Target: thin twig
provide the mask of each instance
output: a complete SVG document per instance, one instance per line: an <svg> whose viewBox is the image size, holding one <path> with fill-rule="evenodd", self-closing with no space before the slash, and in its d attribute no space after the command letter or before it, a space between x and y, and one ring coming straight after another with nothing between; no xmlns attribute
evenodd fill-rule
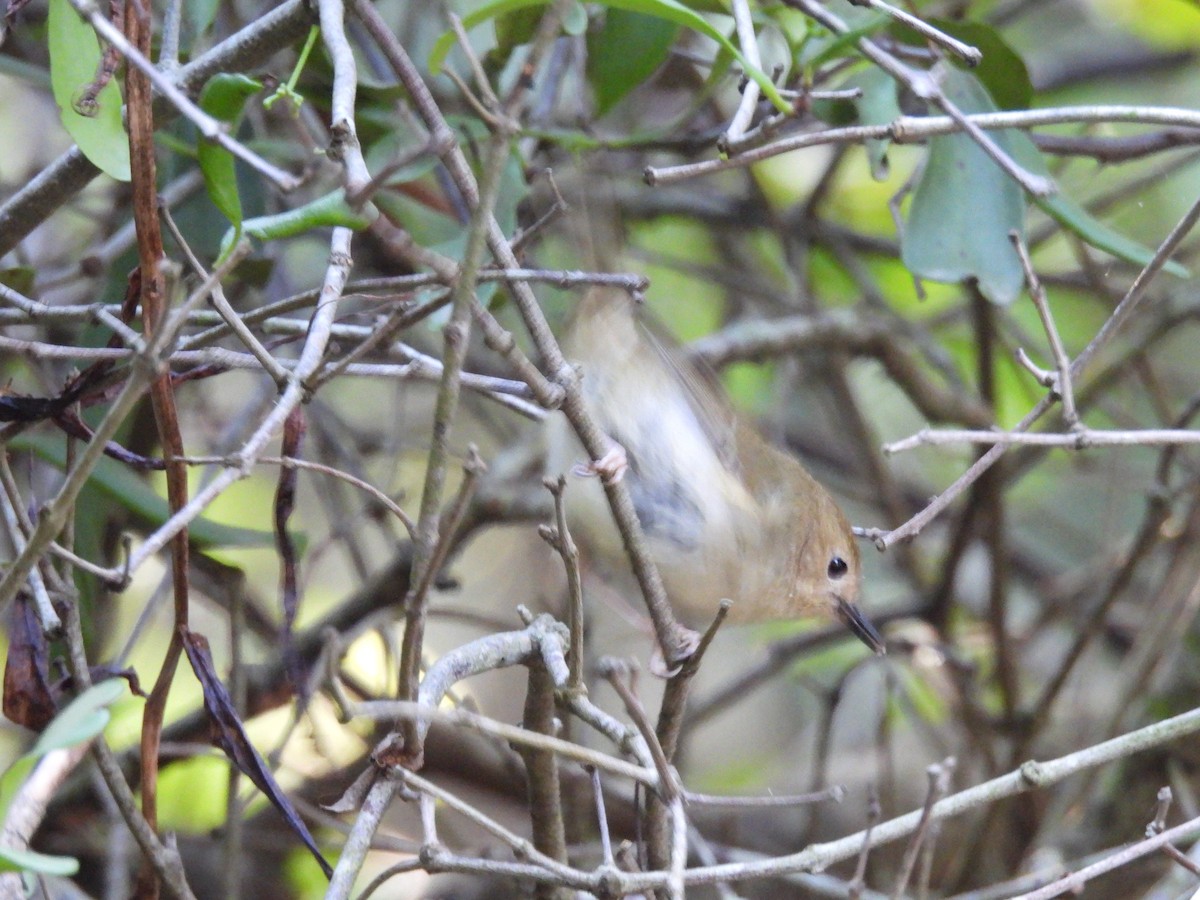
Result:
<svg viewBox="0 0 1200 900"><path fill-rule="evenodd" d="M180 88L131 44L120 30L112 23L92 0L71 0L73 7L109 45L116 47L128 62L144 73L158 91L198 128L203 138L216 143L245 162L284 191L290 191L299 186L299 179L273 165L230 136L222 123L196 106Z"/></svg>
<svg viewBox="0 0 1200 900"><path fill-rule="evenodd" d="M907 438L883 445L883 453L890 454L904 452L922 446L937 446L957 444L975 444L989 446L1027 445L1057 447L1076 450L1107 447L1194 445L1200 443L1200 430L1176 429L1144 429L1125 431L1093 429L1082 427L1076 431L1060 433L1006 431L944 430L925 429Z"/></svg>
<svg viewBox="0 0 1200 900"><path fill-rule="evenodd" d="M877 791L873 783L868 788L867 819L867 827L863 832L862 845L855 868L855 873L848 886L847 894L852 900L858 900L862 895L865 888L866 874L874 827L882 817L882 810Z"/></svg>
<svg viewBox="0 0 1200 900"><path fill-rule="evenodd" d="M1035 271L1027 249L1019 231L1013 230L1009 235L1023 267L1030 297L1036 308L1048 338L1057 371L1057 378L1054 388L1063 405L1063 416L1067 426L1073 429L1079 425L1079 418L1075 403L1070 371L1070 361L1052 315L1044 289Z"/></svg>
<svg viewBox="0 0 1200 900"><path fill-rule="evenodd" d="M731 7L739 44L746 59L757 69L762 69L761 57L748 0L732 0ZM751 79L745 78L738 107L724 135L726 143L736 143L745 133L752 121L761 92L758 84Z"/></svg>
<svg viewBox="0 0 1200 900"><path fill-rule="evenodd" d="M557 479L546 479L543 483L553 496L555 513L555 526L541 526L538 533L560 554L567 577L568 597L568 625L570 632L569 652L570 678L566 689L574 693L583 689L583 641L584 619L583 593L578 550L571 535L567 522L564 498L566 479L561 473Z"/></svg>
<svg viewBox="0 0 1200 900"><path fill-rule="evenodd" d="M1157 248L1152 258L1139 273L1109 318L1071 365L1071 378L1077 381L1097 353L1124 327L1143 302L1146 289L1200 218L1200 199L1197 199ZM958 479L930 501L922 510L900 526L876 539L876 546L882 550L900 541L911 539L944 510L964 490L972 484L997 461L1007 448L1005 444L996 444L974 462ZM1025 432L1048 411L1052 402L1047 398L1041 401L1016 424L1011 433Z"/></svg>
<svg viewBox="0 0 1200 900"><path fill-rule="evenodd" d="M925 801L917 828L913 833L905 851L892 893L892 900L898 900L904 895L919 853L932 824L930 817L934 804L944 796L949 786L949 780L956 764L954 758L950 757L939 764L929 766L926 771L928 783Z"/></svg>
<svg viewBox="0 0 1200 900"><path fill-rule="evenodd" d="M1200 818L1195 818L1180 825L1128 846L1106 858L1062 878L1043 888L1019 895L1012 900L1048 900L1068 893L1079 894L1087 883L1093 879L1128 864L1178 841L1183 841L1193 838L1200 833Z"/></svg>
<svg viewBox="0 0 1200 900"><path fill-rule="evenodd" d="M889 140L899 143L910 143L941 135L961 133L970 127L986 130L999 130L1007 128L1028 128L1071 123L1129 123L1147 125L1163 125L1200 129L1200 113L1192 109L1144 106L1097 105L1031 110L937 116L902 116L885 125L864 125L833 128L790 136L728 158L666 167L646 167L643 178L649 185L660 186L749 165L802 148L827 144L864 142L870 140Z"/></svg>
<svg viewBox="0 0 1200 900"><path fill-rule="evenodd" d="M971 66L977 66L984 56L979 49L956 39L919 18L882 0L849 0L855 5L868 7L883 12L900 23L910 28L931 42L954 54Z"/></svg>

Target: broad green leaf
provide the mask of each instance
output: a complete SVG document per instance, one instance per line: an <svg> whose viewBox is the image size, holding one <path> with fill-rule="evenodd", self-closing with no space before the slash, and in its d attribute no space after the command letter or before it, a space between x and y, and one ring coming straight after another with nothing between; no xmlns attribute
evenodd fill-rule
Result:
<svg viewBox="0 0 1200 900"><path fill-rule="evenodd" d="M902 261L916 276L933 281L955 283L974 277L982 293L995 304L1008 305L1020 294L1024 280L1023 269L1008 234L1015 230L1023 235L1026 208L1022 190L969 136L960 133L931 138L928 155L917 185L902 238ZM984 112L996 108L981 85L973 75L948 66L943 90L965 113ZM1013 136L1005 130L991 133L998 146L1013 155Z"/></svg>
<svg viewBox="0 0 1200 900"><path fill-rule="evenodd" d="M718 30L700 15L676 0L603 0L602 5L611 10L616 9L642 14L671 22L691 29L711 39L736 58L747 75L759 85L764 95L781 111L789 111L792 107L779 93L771 79L757 67L753 66L723 32ZM489 20L530 6L545 5L549 0L492 0L463 17L463 26L468 29ZM438 75L455 40L453 32L445 32L434 44L429 57L429 71Z"/></svg>
<svg viewBox="0 0 1200 900"><path fill-rule="evenodd" d="M856 122L863 125L883 125L891 123L901 115L895 79L876 67L872 66L855 72L839 86L844 89L859 88L862 95L855 100L817 101L813 103L813 115L833 125L848 125ZM885 181L888 176L887 153L891 142L887 139L873 139L865 142L872 174L877 181Z"/></svg>
<svg viewBox="0 0 1200 900"><path fill-rule="evenodd" d="M169 518L169 508L166 500L160 496L138 476L115 460L104 458L98 463L89 480L89 484L126 508L145 525L156 528ZM189 540L199 549L222 547L269 547L275 545L273 532L228 526L199 516L189 524ZM24 433L13 438L9 445L12 449L32 452L42 459L60 468L65 467L65 449L62 441L50 439L46 436Z"/></svg>
<svg viewBox="0 0 1200 900"><path fill-rule="evenodd" d="M860 123L866 125L882 125L890 123L901 115L896 82L882 70L872 66L850 80L851 85L862 89L862 97L854 101ZM866 145L872 176L878 181L885 181L889 174L887 154L890 144L889 139L867 140Z"/></svg>
<svg viewBox="0 0 1200 900"><path fill-rule="evenodd" d="M201 139L197 146L197 157L203 176L207 193L214 204L238 230L241 226L243 214L237 183L235 161L232 153L217 144ZM203 110L221 122L232 123L238 119L248 98L263 88L261 83L245 75L233 73L220 73L210 78L201 92L200 105Z"/></svg>
<svg viewBox="0 0 1200 900"><path fill-rule="evenodd" d="M131 176L128 140L122 121L122 99L115 79L108 82L96 96L94 106L86 109L87 116L76 109L82 93L95 79L102 54L98 40L90 25L83 21L67 0L50 0L48 18L48 37L52 90L63 126L85 156L102 171L119 181L129 181Z"/></svg>
<svg viewBox="0 0 1200 900"><path fill-rule="evenodd" d="M52 876L68 877L76 874L79 869L79 862L75 858L62 856L51 856L32 851L0 846L0 871L11 872L27 872Z"/></svg>
<svg viewBox="0 0 1200 900"><path fill-rule="evenodd" d="M971 70L984 86L995 103L1001 110L1028 109L1033 97L1034 90L1024 61L992 26L979 22L962 22L943 19L932 19L930 23L947 34L979 49L983 57L978 65ZM957 63L957 57L947 56Z"/></svg>
<svg viewBox="0 0 1200 900"><path fill-rule="evenodd" d="M679 30L679 26L665 19L619 9L609 9L606 14L603 28L589 36L587 70L595 95L598 116L602 115L655 72L665 60Z"/></svg>

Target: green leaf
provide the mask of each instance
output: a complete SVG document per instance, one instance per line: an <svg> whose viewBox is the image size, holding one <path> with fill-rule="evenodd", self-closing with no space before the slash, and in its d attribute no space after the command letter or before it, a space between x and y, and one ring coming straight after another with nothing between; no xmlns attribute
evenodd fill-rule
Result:
<svg viewBox="0 0 1200 900"><path fill-rule="evenodd" d="M77 874L79 867L79 861L71 857L46 855L33 851L0 846L0 871L13 872L27 872L53 876L68 877Z"/></svg>
<svg viewBox="0 0 1200 900"><path fill-rule="evenodd" d="M662 19L691 29L713 40L736 58L748 76L759 85L764 95L781 111L790 111L791 105L780 96L774 84L766 74L751 64L725 34L714 27L703 17L676 0L603 0L602 5L611 10L618 9ZM491 0L463 17L463 26L467 29L502 15L531 6L545 5L549 0ZM455 40L453 32L446 32L438 38L431 49L428 66L431 73L438 75Z"/></svg>
<svg viewBox="0 0 1200 900"><path fill-rule="evenodd" d="M594 89L598 116L604 114L658 69L666 59L680 27L665 19L619 9L610 9L606 14L603 28L588 37L588 77Z"/></svg>
<svg viewBox="0 0 1200 900"><path fill-rule="evenodd" d="M48 35L52 90L63 126L85 156L102 171L119 181L129 181L131 176L128 141L122 121L120 92L115 80L110 80L96 96L94 108L86 116L75 109L80 93L95 79L102 54L98 40L90 25L84 22L66 0L50 0L48 18Z"/></svg>
<svg viewBox="0 0 1200 900"><path fill-rule="evenodd" d="M197 147L197 157L209 198L237 230L242 224L243 214L237 182L235 162L232 153L215 143L201 139ZM239 118L248 98L263 88L262 83L238 73L218 73L204 85L200 99L200 108L221 122L232 123Z"/></svg>
<svg viewBox="0 0 1200 900"><path fill-rule="evenodd" d="M13 798L38 761L49 751L68 747L90 740L102 731L109 719L107 707L125 691L125 683L119 679L110 679L93 686L78 696L51 721L30 750L14 762L0 777L0 816L6 815Z"/></svg>
<svg viewBox="0 0 1200 900"><path fill-rule="evenodd" d="M929 23L949 35L975 47L982 52L982 61L971 70L987 90L996 105L1003 110L1028 109L1033 97L1034 90L1024 61L992 26L983 23L933 19ZM948 54L948 58L958 63L957 58ZM917 40L923 46L925 40Z"/></svg>
<svg viewBox="0 0 1200 900"><path fill-rule="evenodd" d="M1138 266L1146 266L1154 256L1153 250L1119 233L1103 222L1094 218L1083 208L1061 192L1050 197L1034 199L1035 204L1044 212L1065 228L1074 233L1088 244L1117 258ZM1169 261L1163 266L1165 271L1177 277L1186 279L1190 277L1191 271L1176 261Z"/></svg>
<svg viewBox="0 0 1200 900"><path fill-rule="evenodd" d="M55 716L29 751L13 763L0 777L0 817L5 817L14 797L38 762L49 752L74 746L90 741L103 731L110 718L108 707L126 691L126 683L119 679L110 679L94 685L83 692ZM49 856L32 851L0 846L0 871L24 871L63 876L74 875L78 870L78 861L69 857Z"/></svg>
<svg viewBox="0 0 1200 900"><path fill-rule="evenodd" d="M1072 199L1060 191L1050 197L1034 198L1034 203L1046 214L1089 245L1134 265L1145 266L1154 257L1154 250L1126 237L1094 217ZM1049 176L1049 171L1039 151L1026 133L1019 131L1007 132L1011 141L1011 147L1015 160L1034 174ZM1176 277L1190 278L1189 269L1174 261L1168 261L1163 269Z"/></svg>
<svg viewBox="0 0 1200 900"><path fill-rule="evenodd" d="M235 162L232 154L223 147L202 139L197 146L197 159L202 173L207 194L212 202L237 230L241 228L243 213L237 183Z"/></svg>
<svg viewBox="0 0 1200 900"><path fill-rule="evenodd" d="M346 227L355 230L362 230L369 226L375 217L374 211L355 212L345 200L343 191L337 190L301 206L281 213L245 220L244 227L247 234L262 240L268 240L294 236L319 227Z"/></svg>
<svg viewBox="0 0 1200 900"><path fill-rule="evenodd" d="M108 707L126 692L126 682L120 679L111 678L94 685L76 697L54 718L42 733L30 753L41 756L53 750L70 747L90 740L102 732L110 717Z"/></svg>
<svg viewBox="0 0 1200 900"><path fill-rule="evenodd" d="M339 189L299 207L279 213L243 220L242 229L246 235L265 241L292 237L320 227L345 227L357 231L368 228L379 213L373 204L368 204L362 212L356 211L345 201L343 191ZM222 238L221 251L222 258L231 250L241 235L236 229L232 229Z"/></svg>
<svg viewBox="0 0 1200 900"><path fill-rule="evenodd" d="M263 89L263 84L257 80L240 73L219 73L208 80L202 90L200 97L200 106L202 110L222 122L232 123L240 117L248 98Z"/></svg>
<svg viewBox="0 0 1200 900"><path fill-rule="evenodd" d="M885 14L839 2L833 10L848 27L845 33L834 33L818 25L810 25L809 31L802 43L797 54L797 64L811 72L827 61L857 52L856 47L857 42L888 24L890 20Z"/></svg>
<svg viewBox="0 0 1200 900"><path fill-rule="evenodd" d="M896 81L880 69L873 66L849 79L850 86L860 87L863 96L854 101L860 123L866 125L885 125L897 119L901 114ZM887 154L891 141L883 138L865 141L872 175L878 181L887 180L889 173Z"/></svg>
<svg viewBox="0 0 1200 900"><path fill-rule="evenodd" d="M160 496L138 476L116 461L105 457L98 463L89 480L89 484L126 508L143 524L156 529L169 518L169 507L166 500ZM269 547L274 545L274 536L272 532L229 526L199 516L189 524L189 540L196 548L204 550L220 547ZM23 433L12 439L9 444L12 449L32 452L42 459L60 468L65 467L65 449L62 440L53 440L45 436Z"/></svg>
<svg viewBox="0 0 1200 900"><path fill-rule="evenodd" d="M515 48L532 40L542 16L541 11L531 6L518 9L496 18L494 25L495 35L497 44L494 52L500 60L507 60Z"/></svg>
<svg viewBox="0 0 1200 900"><path fill-rule="evenodd" d="M845 89L859 88L862 95L855 100L819 100L813 103L813 114L829 124L841 126L856 123L866 125L886 125L896 120L901 114L895 80L879 68L872 66L853 73L839 87ZM886 180L889 172L887 154L891 142L887 139L872 139L865 142L872 175L878 181Z"/></svg>
<svg viewBox="0 0 1200 900"><path fill-rule="evenodd" d="M1021 292L1024 280L1021 264L1008 235L1014 229L1023 235L1026 206L1021 188L965 133L932 137L929 152L916 189L902 238L902 261L916 276L933 281L955 283L974 277L982 293L992 302L1003 305L1011 303ZM965 113L992 111L995 107L980 83L971 74L947 67L944 91ZM994 141L1011 156L1014 152L1011 133L993 132Z"/></svg>

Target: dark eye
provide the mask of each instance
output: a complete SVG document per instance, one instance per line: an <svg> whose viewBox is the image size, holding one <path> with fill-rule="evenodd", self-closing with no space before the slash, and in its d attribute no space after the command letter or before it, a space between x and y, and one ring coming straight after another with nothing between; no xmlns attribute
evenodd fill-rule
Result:
<svg viewBox="0 0 1200 900"><path fill-rule="evenodd" d="M847 573L849 568L847 563L842 557L833 557L830 561L827 568L827 574L830 579L840 579Z"/></svg>

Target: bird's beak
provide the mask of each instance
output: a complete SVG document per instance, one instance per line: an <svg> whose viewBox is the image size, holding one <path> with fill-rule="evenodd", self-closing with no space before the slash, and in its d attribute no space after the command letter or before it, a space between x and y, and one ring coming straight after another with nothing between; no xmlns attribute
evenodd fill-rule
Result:
<svg viewBox="0 0 1200 900"><path fill-rule="evenodd" d="M855 635L877 655L881 656L886 654L886 647L883 639L874 626L859 608L838 596L836 610L837 615L848 628Z"/></svg>

